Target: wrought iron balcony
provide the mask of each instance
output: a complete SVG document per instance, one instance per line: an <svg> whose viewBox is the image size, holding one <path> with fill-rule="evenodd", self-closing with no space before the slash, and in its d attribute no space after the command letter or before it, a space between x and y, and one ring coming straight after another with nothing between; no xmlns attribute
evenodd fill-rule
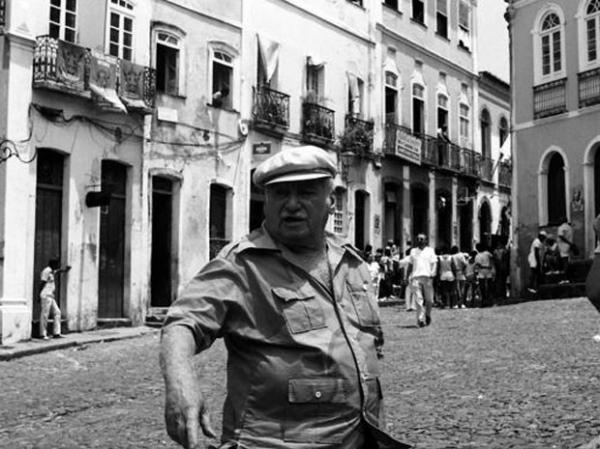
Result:
<svg viewBox="0 0 600 449"><path fill-rule="evenodd" d="M424 134L415 134L416 137L418 137L423 140L422 162L429 165L434 166L438 166L439 157L437 139L431 136Z"/></svg>
<svg viewBox="0 0 600 449"><path fill-rule="evenodd" d="M154 105L154 100L156 92L156 77L154 69L134 64L129 61L111 59L112 63L108 64L104 60L100 61L101 56L92 54L89 49L64 41L47 36L41 36L36 39L33 66L33 87L54 90L87 98L94 98L105 95L98 103L105 100L113 103L119 103L121 110L125 110L125 106L130 110L150 110ZM94 65L98 66L104 64L102 70L98 69L98 79L93 79ZM94 90L95 96L91 95Z"/></svg>
<svg viewBox="0 0 600 449"><path fill-rule="evenodd" d="M579 107L585 107L600 103L600 67L595 69L586 71L578 74Z"/></svg>
<svg viewBox="0 0 600 449"><path fill-rule="evenodd" d="M533 87L534 113L534 118L537 119L562 113L566 111L566 85L567 77L559 80L547 83Z"/></svg>
<svg viewBox="0 0 600 449"><path fill-rule="evenodd" d="M421 164L423 149L424 145L422 139L416 136L414 136L410 128L393 123L386 123L385 128L385 138L384 153L396 156L406 160L417 164Z"/></svg>
<svg viewBox="0 0 600 449"><path fill-rule="evenodd" d="M491 158L482 156L480 160L481 167L480 171L482 179L489 182L493 182L494 166L494 160Z"/></svg>
<svg viewBox="0 0 600 449"><path fill-rule="evenodd" d="M372 152L373 138L373 122L360 119L354 114L347 114L345 117L345 128L343 133L340 137L340 140L342 151L349 151L358 156L366 156Z"/></svg>
<svg viewBox="0 0 600 449"><path fill-rule="evenodd" d="M289 104L290 96L284 93L276 91L265 85L253 89L253 123L255 128L266 130L275 130L281 132L289 128Z"/></svg>
<svg viewBox="0 0 600 449"><path fill-rule="evenodd" d="M511 187L512 183L512 164L509 162L500 162L499 166L498 185L506 187Z"/></svg>
<svg viewBox="0 0 600 449"><path fill-rule="evenodd" d="M469 149L465 148L461 148L460 154L461 164L461 173L468 176L479 178L481 177L481 155Z"/></svg>
<svg viewBox="0 0 600 449"><path fill-rule="evenodd" d="M302 132L305 140L311 142L319 144L325 144L331 142L334 138L334 111L314 103L304 102L302 108L303 112L302 117Z"/></svg>

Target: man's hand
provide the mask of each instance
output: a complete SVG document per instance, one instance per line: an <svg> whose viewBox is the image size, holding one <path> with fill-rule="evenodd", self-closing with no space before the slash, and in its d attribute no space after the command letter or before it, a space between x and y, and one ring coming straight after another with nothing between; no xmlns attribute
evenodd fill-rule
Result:
<svg viewBox="0 0 600 449"><path fill-rule="evenodd" d="M161 344L160 364L165 381L166 391L165 414L167 432L172 439L187 449L196 449L200 447L199 432L199 426L205 436L213 438L217 436L212 428L200 385L192 364L192 358L196 349L195 342L189 329L178 326L165 329L162 337Z"/></svg>

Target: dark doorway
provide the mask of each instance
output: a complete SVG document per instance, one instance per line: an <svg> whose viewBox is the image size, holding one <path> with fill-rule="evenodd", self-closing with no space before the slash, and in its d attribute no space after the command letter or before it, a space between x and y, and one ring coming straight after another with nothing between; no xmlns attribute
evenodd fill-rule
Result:
<svg viewBox="0 0 600 449"><path fill-rule="evenodd" d="M39 322L40 304L39 298L40 284L40 275L43 268L47 266L50 259L54 257L60 257L61 253L62 215L64 163L64 157L59 153L49 150L39 150L37 158L37 174L36 197L35 224L34 268L33 279L33 323ZM61 297L60 276L56 276L55 281L55 298L62 311L66 308L65 300ZM39 327L34 325L33 329L36 334ZM61 265L65 265L67 261L61 261Z"/></svg>
<svg viewBox="0 0 600 449"><path fill-rule="evenodd" d="M251 231L261 226L264 219L264 192L255 185L252 181L254 170L252 170L250 176L251 183L250 190L250 211L249 230Z"/></svg>
<svg viewBox="0 0 600 449"><path fill-rule="evenodd" d="M420 232L428 236L429 234L428 218L429 198L428 188L421 186L413 186L411 190L412 218L412 242L416 242L416 237Z"/></svg>
<svg viewBox="0 0 600 449"><path fill-rule="evenodd" d="M489 248L491 245L491 227L492 221L491 210L488 202L484 201L480 206L479 217L480 239L478 240Z"/></svg>
<svg viewBox="0 0 600 449"><path fill-rule="evenodd" d="M594 193L595 203L594 216L600 215L600 145L597 145L595 149L594 164Z"/></svg>
<svg viewBox="0 0 600 449"><path fill-rule="evenodd" d="M561 224L561 220L566 216L565 174L565 169L563 157L558 153L554 153L551 157L548 168L547 183L547 187L548 195L547 200L548 220L548 224Z"/></svg>
<svg viewBox="0 0 600 449"><path fill-rule="evenodd" d="M402 236L402 189L396 184L390 183L385 185L384 190L384 244L388 241L401 242Z"/></svg>
<svg viewBox="0 0 600 449"><path fill-rule="evenodd" d="M227 236L227 228L228 188L218 184L211 184L210 189L209 234L209 255L210 259L214 258L225 245L229 243Z"/></svg>
<svg viewBox="0 0 600 449"><path fill-rule="evenodd" d="M460 234L460 250L466 252L470 252L473 248L473 201L469 199L469 201L459 206Z"/></svg>
<svg viewBox="0 0 600 449"><path fill-rule="evenodd" d="M173 198L173 182L167 178L156 176L152 178L152 237L151 260L151 307L166 307L170 305L173 299L172 280L172 240Z"/></svg>
<svg viewBox="0 0 600 449"><path fill-rule="evenodd" d="M100 252L99 257L98 318L123 318L124 280L125 219L126 195L126 186L127 168L122 164L112 161L102 161L102 191L111 191L111 198L108 206L103 206L100 211Z"/></svg>
<svg viewBox="0 0 600 449"><path fill-rule="evenodd" d="M360 250L364 250L366 242L365 236L366 226L367 201L368 195L366 192L359 190L355 192L355 236L354 243L356 247Z"/></svg>
<svg viewBox="0 0 600 449"><path fill-rule="evenodd" d="M437 239L436 246L447 248L451 246L452 238L452 203L450 194L445 190L443 191L438 191L436 195L437 223Z"/></svg>

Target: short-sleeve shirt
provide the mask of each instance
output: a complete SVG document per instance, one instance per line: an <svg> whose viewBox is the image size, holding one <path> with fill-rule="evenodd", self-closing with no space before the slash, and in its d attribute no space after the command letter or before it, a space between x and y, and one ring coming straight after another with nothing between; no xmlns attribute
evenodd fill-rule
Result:
<svg viewBox="0 0 600 449"><path fill-rule="evenodd" d="M40 280L45 283L39 295L54 295L55 291L55 287L54 274L53 269L48 266L41 271Z"/></svg>
<svg viewBox="0 0 600 449"><path fill-rule="evenodd" d="M558 237L557 242L559 251L561 257L569 257L571 249L571 244L565 241L560 238L561 236L565 238L568 242L572 242L573 238L573 229L568 223L564 223L559 226L557 233Z"/></svg>
<svg viewBox="0 0 600 449"><path fill-rule="evenodd" d="M410 260L412 267L411 275L413 278L418 277L434 277L436 273L435 272L437 265L437 257L434 251L431 247L426 246L422 249L417 247L411 249L410 256Z"/></svg>
<svg viewBox="0 0 600 449"><path fill-rule="evenodd" d="M368 266L352 247L345 245L331 234L327 234L328 260L331 269L333 291L286 258L264 228L259 228L237 243L227 246L195 276L168 312L164 327L184 325L192 331L199 351L209 347L217 337L223 337L228 351L227 380L228 389L223 412L223 442L237 442L241 447L307 449L316 447L331 448L343 447L356 431L366 426L381 431L384 427L380 412L382 397L376 347L381 336L378 306ZM397 442L389 448L405 447Z"/></svg>
<svg viewBox="0 0 600 449"><path fill-rule="evenodd" d="M532 268L536 268L538 264L537 260L535 256L535 250L537 249L540 256L541 258L541 253L543 244L542 243L540 239L536 237L533 241L531 245L530 250L528 257L528 262L530 267Z"/></svg>

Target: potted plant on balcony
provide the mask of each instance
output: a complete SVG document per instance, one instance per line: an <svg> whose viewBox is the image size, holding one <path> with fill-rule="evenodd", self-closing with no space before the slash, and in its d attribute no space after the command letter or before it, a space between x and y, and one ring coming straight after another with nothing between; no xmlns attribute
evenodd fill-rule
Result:
<svg viewBox="0 0 600 449"><path fill-rule="evenodd" d="M344 152L348 151L353 153L359 157L370 157L372 153L373 133L373 121L362 122L349 120L343 132L338 136L340 149Z"/></svg>

